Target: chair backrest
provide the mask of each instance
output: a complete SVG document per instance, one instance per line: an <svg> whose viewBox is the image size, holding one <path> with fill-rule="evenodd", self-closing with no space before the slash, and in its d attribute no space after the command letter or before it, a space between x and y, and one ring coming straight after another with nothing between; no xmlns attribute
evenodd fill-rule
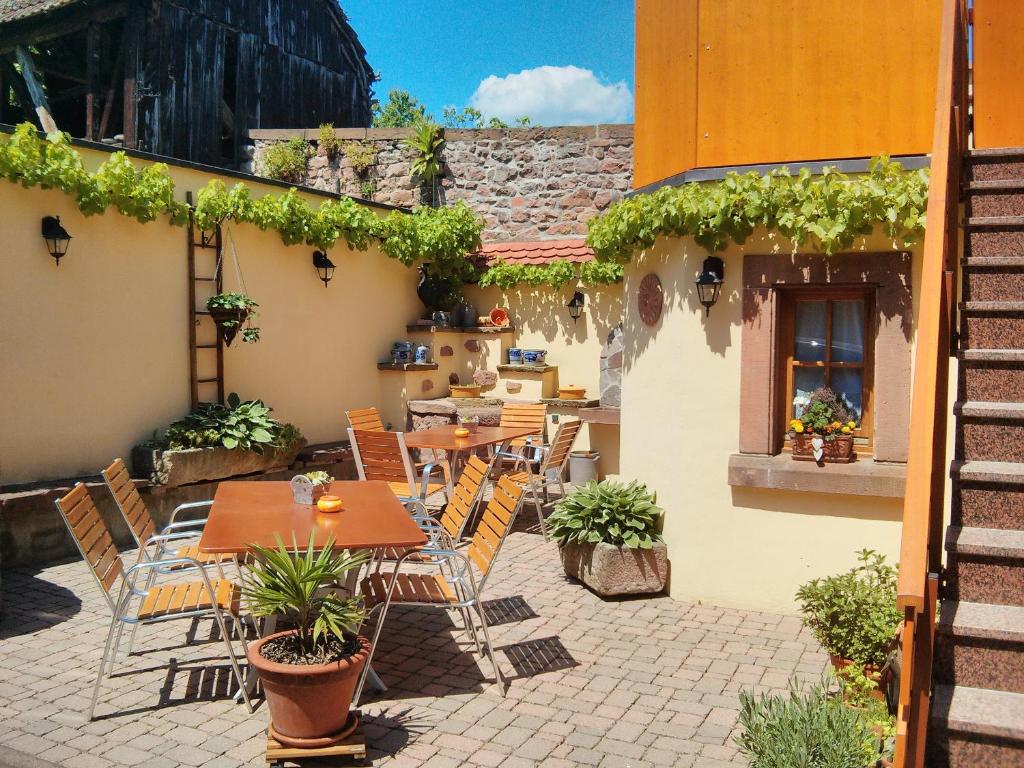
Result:
<svg viewBox="0 0 1024 768"><path fill-rule="evenodd" d="M549 470L562 470L568 460L574 442L583 424L579 419L562 421L550 446L549 452L542 467L542 474Z"/></svg>
<svg viewBox="0 0 1024 768"><path fill-rule="evenodd" d="M349 410L345 412L352 429L366 431L372 431L383 432L385 429L379 411L376 407L369 407L369 408Z"/></svg>
<svg viewBox="0 0 1024 768"><path fill-rule="evenodd" d="M349 427L348 432L360 481L361 480L377 480L408 483L411 496L418 496L414 469L405 442L403 433L368 430L357 430Z"/></svg>
<svg viewBox="0 0 1024 768"><path fill-rule="evenodd" d="M456 543L461 535L468 519L476 507L484 486L484 481L488 474L488 464L475 455L470 455L466 463L460 478L453 491L452 497L441 514L440 521L446 531Z"/></svg>
<svg viewBox="0 0 1024 768"><path fill-rule="evenodd" d="M121 458L117 458L111 465L102 471L102 475L119 509L129 526L137 544L142 548L148 539L157 532L156 524L130 476L125 464Z"/></svg>
<svg viewBox="0 0 1024 768"><path fill-rule="evenodd" d="M542 403L522 403L506 402L501 409L500 426L507 427L525 428L530 427L535 430L531 435L543 437L546 424L546 405ZM511 446L518 447L525 445L527 441L525 437L511 441Z"/></svg>
<svg viewBox="0 0 1024 768"><path fill-rule="evenodd" d="M111 589L117 578L123 574L123 566L116 547L108 530L85 485L78 482L74 488L63 497L54 502L88 566L94 575L111 607L114 601Z"/></svg>
<svg viewBox="0 0 1024 768"><path fill-rule="evenodd" d="M482 587L505 539L515 520L524 497L524 489L503 474L495 485L492 498L488 503L466 551L469 558L477 565L481 573L480 587Z"/></svg>

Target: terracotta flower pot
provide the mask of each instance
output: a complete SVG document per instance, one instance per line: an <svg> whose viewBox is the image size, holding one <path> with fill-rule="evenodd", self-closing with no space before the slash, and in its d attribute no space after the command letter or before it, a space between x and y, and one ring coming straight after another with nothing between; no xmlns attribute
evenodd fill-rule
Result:
<svg viewBox="0 0 1024 768"><path fill-rule="evenodd" d="M284 744L301 748L312 748L329 745L344 736L349 719L349 711L358 678L369 654L370 644L366 638L359 636L360 651L348 659L317 665L295 665L278 663L265 658L260 651L263 645L273 639L295 634L292 630L269 635L249 645L247 654L248 660L258 671L264 690L275 738Z"/></svg>
<svg viewBox="0 0 1024 768"><path fill-rule="evenodd" d="M853 450L853 437L849 435L842 435L833 440L825 440L823 448L822 463L849 463L855 460L856 456ZM792 434L791 448L793 460L802 461L814 461L813 448L811 444L814 434L805 433Z"/></svg>
<svg viewBox="0 0 1024 768"><path fill-rule="evenodd" d="M215 307L209 309L210 315L217 326L224 340L225 346L230 346L235 337L242 327L249 314L248 310L240 308L221 308ZM225 327L224 322L236 321L231 327Z"/></svg>

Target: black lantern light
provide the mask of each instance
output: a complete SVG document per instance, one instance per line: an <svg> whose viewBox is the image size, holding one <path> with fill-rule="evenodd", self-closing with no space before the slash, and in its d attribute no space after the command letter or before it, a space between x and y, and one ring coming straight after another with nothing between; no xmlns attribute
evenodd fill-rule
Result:
<svg viewBox="0 0 1024 768"><path fill-rule="evenodd" d="M55 260L58 267L61 258L66 254L71 237L65 229L61 226L59 217L46 216L42 219L41 226L42 235L46 242L49 253Z"/></svg>
<svg viewBox="0 0 1024 768"><path fill-rule="evenodd" d="M570 317L576 322L579 318L581 316L585 301L585 297L583 293L577 290L571 300L566 305L569 311Z"/></svg>
<svg viewBox="0 0 1024 768"><path fill-rule="evenodd" d="M332 278L335 270L335 266L332 261L328 258L325 252L317 250L313 254L313 264L317 271L319 278L323 281L325 288Z"/></svg>
<svg viewBox="0 0 1024 768"><path fill-rule="evenodd" d="M696 281L699 300L706 310L706 317L710 312L710 308L717 302L722 284L724 280L724 261L718 256L709 256L704 261L701 272Z"/></svg>

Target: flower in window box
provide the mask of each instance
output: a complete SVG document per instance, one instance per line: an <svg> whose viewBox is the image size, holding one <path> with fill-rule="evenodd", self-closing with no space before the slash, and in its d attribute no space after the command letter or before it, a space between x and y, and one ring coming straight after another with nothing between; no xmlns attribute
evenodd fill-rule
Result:
<svg viewBox="0 0 1024 768"><path fill-rule="evenodd" d="M792 455L794 460L813 460L825 463L846 463L856 459L853 449L853 434L856 424L836 393L826 387L814 390L800 416L790 421L790 435L792 443ZM819 441L815 447L815 440Z"/></svg>

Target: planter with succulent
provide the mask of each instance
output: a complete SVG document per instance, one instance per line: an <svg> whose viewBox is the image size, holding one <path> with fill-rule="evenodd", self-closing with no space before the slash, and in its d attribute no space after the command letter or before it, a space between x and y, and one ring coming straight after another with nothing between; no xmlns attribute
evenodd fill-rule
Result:
<svg viewBox="0 0 1024 768"><path fill-rule="evenodd" d="M656 504L656 498L644 485L636 481L625 484L608 480L599 482L592 481L576 489L557 504L555 510L548 520L550 535L559 546L562 563L566 574L580 581L601 596L628 594L651 594L663 591L668 575L667 549L658 531L663 512Z"/></svg>
<svg viewBox="0 0 1024 768"><path fill-rule="evenodd" d="M282 744L300 748L325 748L348 736L358 723L350 712L353 694L370 650L369 640L356 634L366 614L358 597L340 597L333 588L362 566L367 558L365 553L335 552L331 538L318 550L314 548L312 535L304 551L295 542L289 550L279 538L277 548L252 547L255 556L243 572L243 596L251 613L256 617L282 616L296 628L264 636L248 647L247 658L260 675L270 714L270 735Z"/></svg>
<svg viewBox="0 0 1024 768"><path fill-rule="evenodd" d="M135 447L132 454L134 470L138 475L149 477L153 483L168 486L177 486L185 484L287 468L291 465L306 441L295 426L277 421L270 415L272 410L259 400L241 401L237 394L231 392L225 405L205 402L181 419L169 425L162 436Z"/></svg>
<svg viewBox="0 0 1024 768"><path fill-rule="evenodd" d="M318 470L294 476L290 482L294 501L298 504L312 505L327 492L334 478L324 471Z"/></svg>
<svg viewBox="0 0 1024 768"><path fill-rule="evenodd" d="M796 595L805 624L831 658L833 665L838 671L856 661L873 676L885 665L894 633L903 616L896 606L896 568L886 564L885 556L864 548L858 553L858 564L845 573L821 579L814 579L800 587Z"/></svg>
<svg viewBox="0 0 1024 768"><path fill-rule="evenodd" d="M226 345L229 346L240 330L242 339L246 343L254 343L260 340L260 329L251 324L257 314L256 309L259 305L246 294L228 292L218 294L210 298L207 303L207 309L218 328Z"/></svg>
<svg viewBox="0 0 1024 768"><path fill-rule="evenodd" d="M789 424L793 460L816 461L820 463L849 463L857 459L853 449L855 432L857 425L837 394L826 386L814 391L807 400L799 417L791 420Z"/></svg>

